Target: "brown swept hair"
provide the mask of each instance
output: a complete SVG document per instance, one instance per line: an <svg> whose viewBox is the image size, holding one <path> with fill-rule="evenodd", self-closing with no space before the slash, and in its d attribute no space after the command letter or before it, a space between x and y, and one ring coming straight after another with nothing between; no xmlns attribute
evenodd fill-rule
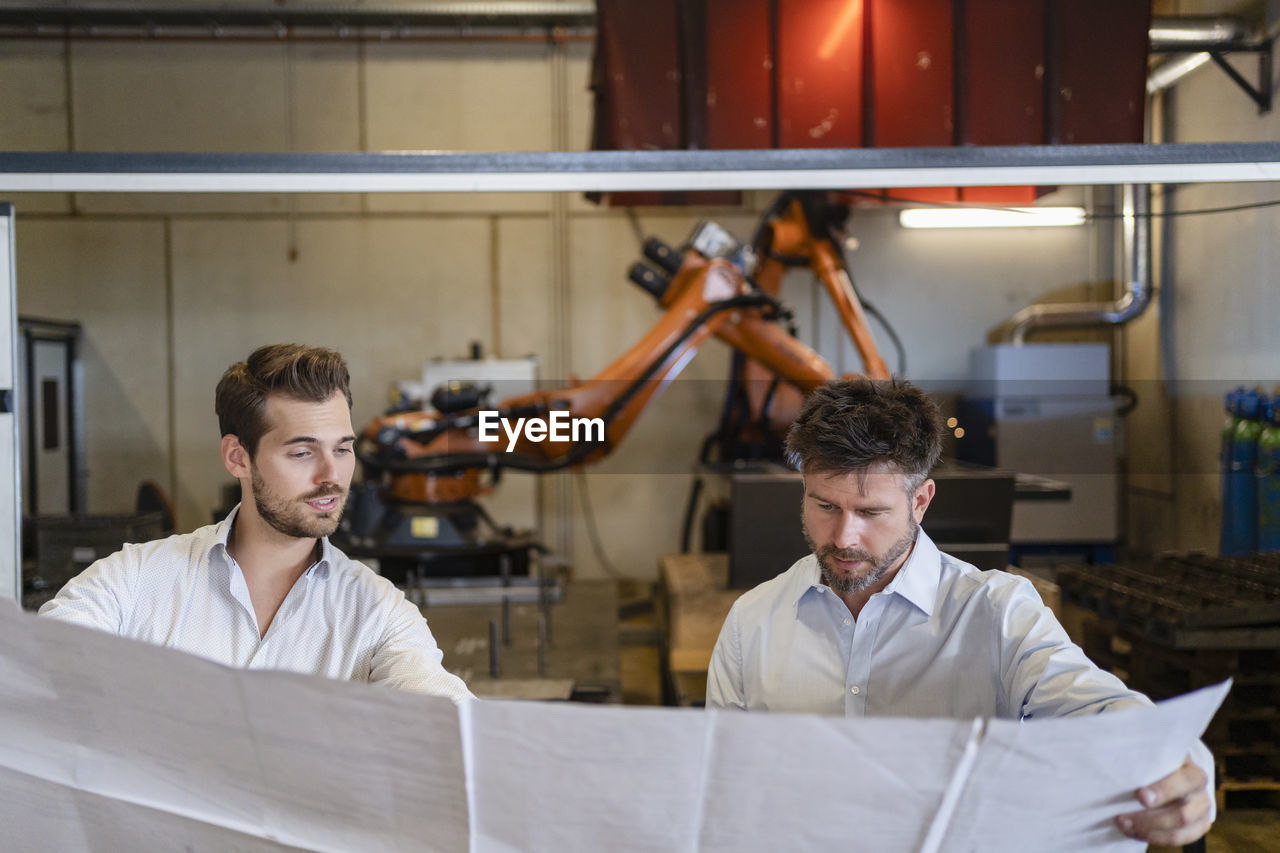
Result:
<svg viewBox="0 0 1280 853"><path fill-rule="evenodd" d="M215 392L215 407L222 436L235 435L252 459L262 436L271 428L266 416L267 396L273 394L304 402L324 403L341 391L350 409L352 403L348 365L339 353L330 349L292 344L273 344L258 348L244 361L231 365L220 379Z"/></svg>
<svg viewBox="0 0 1280 853"><path fill-rule="evenodd" d="M844 474L865 471L878 464L892 465L905 475L908 492L915 492L941 457L942 416L937 406L923 391L903 379L873 380L860 377L846 380L833 380L818 388L808 397L798 418L788 432L785 448L788 462L800 471Z"/></svg>

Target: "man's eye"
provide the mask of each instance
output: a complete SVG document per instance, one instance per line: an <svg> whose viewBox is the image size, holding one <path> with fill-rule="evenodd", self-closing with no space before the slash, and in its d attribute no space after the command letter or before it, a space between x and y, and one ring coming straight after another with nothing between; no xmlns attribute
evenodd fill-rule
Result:
<svg viewBox="0 0 1280 853"><path fill-rule="evenodd" d="M819 509L825 511L829 511L835 509L834 505L819 502L818 505Z"/></svg>
<svg viewBox="0 0 1280 853"><path fill-rule="evenodd" d="M309 451L298 451L290 454L291 458L299 459L304 458L310 455Z"/></svg>
<svg viewBox="0 0 1280 853"><path fill-rule="evenodd" d="M342 455L346 455L352 453L352 448L348 447L340 447L335 450L335 454Z"/></svg>

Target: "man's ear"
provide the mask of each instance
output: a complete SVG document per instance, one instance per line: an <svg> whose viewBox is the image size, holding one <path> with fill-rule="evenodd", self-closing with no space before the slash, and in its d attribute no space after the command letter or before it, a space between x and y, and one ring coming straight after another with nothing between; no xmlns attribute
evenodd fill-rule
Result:
<svg viewBox="0 0 1280 853"><path fill-rule="evenodd" d="M931 479L926 479L917 489L913 495L911 508L914 519L917 524L921 523L928 507L935 493L935 482Z"/></svg>
<svg viewBox="0 0 1280 853"><path fill-rule="evenodd" d="M237 479L247 479L252 476L250 468L250 457L247 451L239 441L237 435L224 435L221 441L221 453L224 466L229 473Z"/></svg>

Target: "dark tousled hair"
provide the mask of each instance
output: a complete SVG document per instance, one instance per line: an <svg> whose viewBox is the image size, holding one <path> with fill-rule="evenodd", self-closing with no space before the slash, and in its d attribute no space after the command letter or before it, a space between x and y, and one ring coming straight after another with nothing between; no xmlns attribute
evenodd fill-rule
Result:
<svg viewBox="0 0 1280 853"><path fill-rule="evenodd" d="M292 344L274 344L258 348L244 361L231 365L220 379L215 392L215 407L222 436L235 435L252 459L260 439L270 428L266 415L267 396L273 394L305 402L323 403L341 391L350 409L352 398L349 385L349 370L343 357L335 350Z"/></svg>
<svg viewBox="0 0 1280 853"><path fill-rule="evenodd" d="M788 463L803 472L821 471L842 474L865 471L877 464L891 464L906 476L908 492L913 492L926 478L941 457L942 416L937 406L924 392L902 379L874 380L861 378L831 381L815 390L807 399L798 418L788 432L785 448Z"/></svg>

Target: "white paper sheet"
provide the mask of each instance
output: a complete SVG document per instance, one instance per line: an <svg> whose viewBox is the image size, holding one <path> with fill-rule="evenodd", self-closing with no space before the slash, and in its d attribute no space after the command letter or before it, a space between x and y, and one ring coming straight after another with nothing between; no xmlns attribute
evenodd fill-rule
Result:
<svg viewBox="0 0 1280 853"><path fill-rule="evenodd" d="M705 851L852 850L917 850L974 728L971 720L937 720L847 719L785 714L767 715L727 712L714 714L713 748L700 848Z"/></svg>
<svg viewBox="0 0 1280 853"><path fill-rule="evenodd" d="M1021 724L1005 721L826 718L490 701L455 706L447 700L287 673L233 670L192 656L25 614L0 599L0 813L6 850L104 851L190 849L196 851L530 851L770 851L783 849L930 850L1143 850L1113 829L1114 816L1137 808L1133 791L1178 767L1226 694L1226 684L1145 709Z"/></svg>
<svg viewBox="0 0 1280 853"><path fill-rule="evenodd" d="M708 715L693 710L633 709L494 701L471 703L476 850L485 853L509 851L674 851L695 849L697 811L704 786L703 771Z"/></svg>
<svg viewBox="0 0 1280 853"><path fill-rule="evenodd" d="M168 832L174 824L190 834L195 849L279 849L226 842L227 837L257 838L288 847L320 851L469 850L469 833L461 738L456 707L449 700L295 674L231 669L196 657L25 614L6 602L0 605L0 672L8 676L0 689L0 768L57 807L56 818L28 821L37 839L43 824L81 823L84 844L42 848L74 850L168 849L164 847L99 845L96 840L126 833Z"/></svg>
<svg viewBox="0 0 1280 853"><path fill-rule="evenodd" d="M1231 684L1227 682L1163 702L1152 708L1135 708L1094 715L1025 722L989 720L975 764L941 850L948 851L986 850L1087 851L1144 851L1147 845L1124 837L1114 825L1115 816L1142 809L1135 797L1137 789L1178 769L1224 699Z"/></svg>

